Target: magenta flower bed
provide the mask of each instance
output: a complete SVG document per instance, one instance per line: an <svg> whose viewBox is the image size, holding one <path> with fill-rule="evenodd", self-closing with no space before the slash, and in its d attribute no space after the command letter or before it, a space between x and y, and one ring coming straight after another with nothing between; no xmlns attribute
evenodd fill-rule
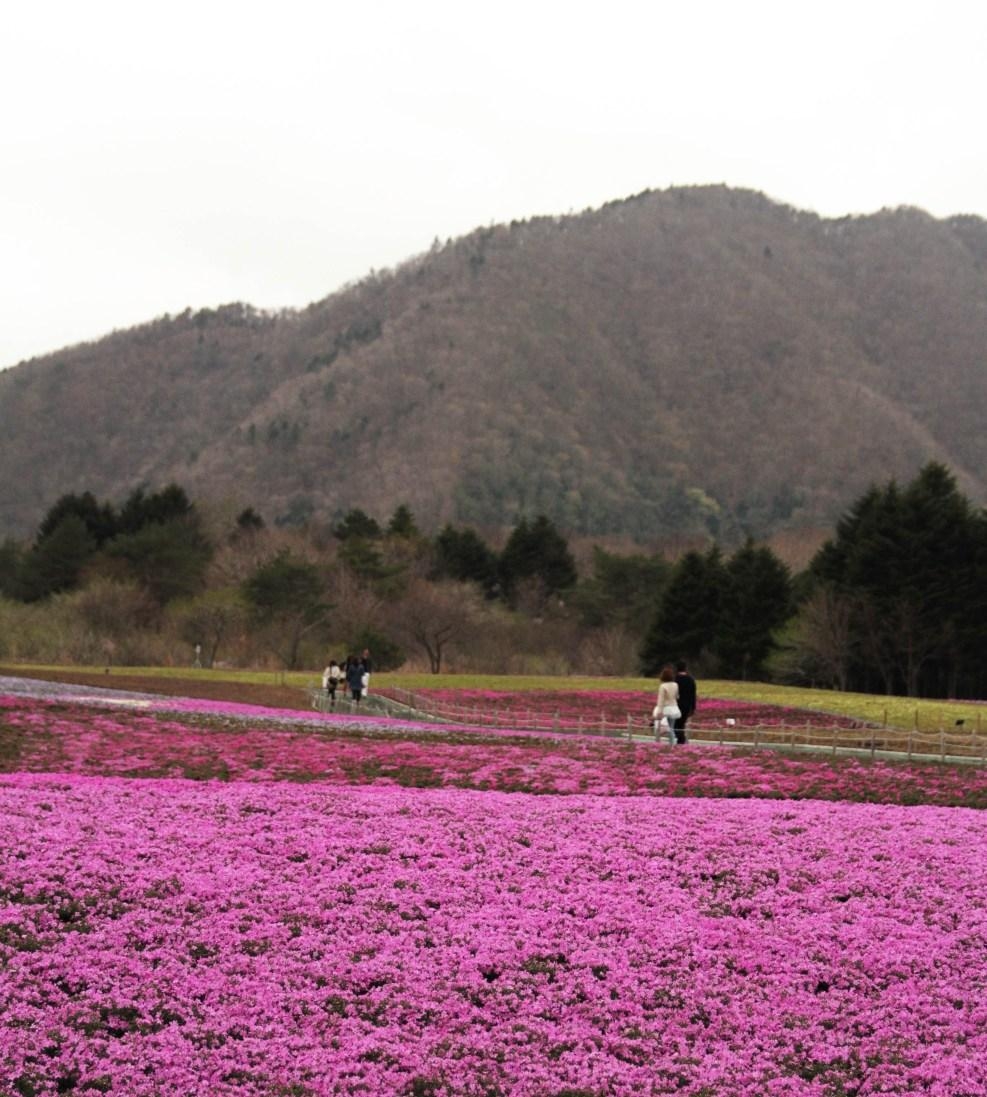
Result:
<svg viewBox="0 0 987 1097"><path fill-rule="evenodd" d="M112 1093L130 1097L323 1097L358 1094L410 1097L716 1097L987 1096L987 1012L983 978L987 931L987 813L947 805L987 806L987 771L975 767L913 766L758 752L430 726L376 718L336 718L196 701L124 705L39 700L21 694L0 703L0 1096Z"/></svg>
<svg viewBox="0 0 987 1097"><path fill-rule="evenodd" d="M987 808L987 770L978 767L918 765L700 746L671 748L648 742L629 743L590 737L558 737L476 729L455 729L383 719L313 718L296 713L280 713L280 722L258 722L245 716L246 706L208 705L208 715L163 716L141 710L17 697L0 698L0 771L45 772L85 775L263 781L321 781L339 784L388 784L565 794L804 798Z"/></svg>
<svg viewBox="0 0 987 1097"><path fill-rule="evenodd" d="M637 724L649 716L655 703L658 685L656 681L654 691L552 691L540 690L504 691L426 688L415 690L415 696L438 703L486 712L525 715L532 714L543 721L558 716L560 720L569 723L581 720L589 726L603 718L611 725L623 723L630 714ZM720 725L729 717L742 726L766 726L789 725L834 727L860 727L860 722L844 716L769 704L709 698L700 695L698 711L691 722L696 726Z"/></svg>
<svg viewBox="0 0 987 1097"><path fill-rule="evenodd" d="M16 774L0 781L0 1092L6 1094L113 1093L136 1097L192 1094L303 1097L341 1094L554 1097L666 1094L712 1097L896 1094L977 1097L986 1093L987 1009L983 996L987 815L961 810L838 804L529 796L467 791L146 781Z"/></svg>

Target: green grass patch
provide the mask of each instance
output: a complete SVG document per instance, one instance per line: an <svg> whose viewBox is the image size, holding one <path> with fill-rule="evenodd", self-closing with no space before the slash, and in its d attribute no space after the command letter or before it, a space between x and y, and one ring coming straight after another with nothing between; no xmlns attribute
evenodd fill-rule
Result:
<svg viewBox="0 0 987 1097"><path fill-rule="evenodd" d="M926 700L727 680L700 680L700 705L702 697L726 699L798 708L848 717L872 724L929 732L941 729L987 732L986 703L943 700ZM101 684L111 688L134 688L140 679L148 690L160 681L162 692L174 693L183 685L190 696L216 696L216 686L245 687L239 699L247 703L280 703L300 708L310 707L304 691L319 685L322 669L287 671L236 669L199 669L187 667L78 667L24 664L6 669L21 675L71 680L74 674L88 684ZM372 690L391 686L412 691L431 688L502 691L517 693L532 691L624 691L657 692L656 678L573 676L569 677L462 674L409 674L376 672L372 679ZM222 691L230 700L237 696L236 688Z"/></svg>

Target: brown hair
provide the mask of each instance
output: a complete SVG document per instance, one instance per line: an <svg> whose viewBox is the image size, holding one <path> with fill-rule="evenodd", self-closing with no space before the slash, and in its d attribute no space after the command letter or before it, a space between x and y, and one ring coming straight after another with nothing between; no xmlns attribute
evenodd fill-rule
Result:
<svg viewBox="0 0 987 1097"><path fill-rule="evenodd" d="M670 664L666 664L662 669L660 673L660 682L670 682L675 680L675 672L674 667Z"/></svg>

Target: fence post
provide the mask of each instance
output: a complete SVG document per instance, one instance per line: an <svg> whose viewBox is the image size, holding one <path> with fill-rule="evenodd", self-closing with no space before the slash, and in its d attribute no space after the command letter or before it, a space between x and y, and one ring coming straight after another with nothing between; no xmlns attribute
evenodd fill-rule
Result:
<svg viewBox="0 0 987 1097"><path fill-rule="evenodd" d="M627 733L628 741L631 741L633 737L632 724L632 716L628 713L627 720Z"/></svg>
<svg viewBox="0 0 987 1097"><path fill-rule="evenodd" d="M559 731L559 715L558 711L555 711L553 719L553 731Z"/></svg>
<svg viewBox="0 0 987 1097"><path fill-rule="evenodd" d="M753 745L756 749L759 745L759 734L760 728L756 725L754 729L754 734Z"/></svg>
<svg viewBox="0 0 987 1097"><path fill-rule="evenodd" d="M872 730L871 741L870 759L873 761L875 757L876 743L876 739Z"/></svg>
<svg viewBox="0 0 987 1097"><path fill-rule="evenodd" d="M940 728L940 760L941 762L945 760L945 733L943 728Z"/></svg>
<svg viewBox="0 0 987 1097"><path fill-rule="evenodd" d="M719 746L723 747L724 741L724 726L722 722L719 725Z"/></svg>
<svg viewBox="0 0 987 1097"><path fill-rule="evenodd" d="M832 753L835 757L837 753L837 727L834 725L832 729Z"/></svg>

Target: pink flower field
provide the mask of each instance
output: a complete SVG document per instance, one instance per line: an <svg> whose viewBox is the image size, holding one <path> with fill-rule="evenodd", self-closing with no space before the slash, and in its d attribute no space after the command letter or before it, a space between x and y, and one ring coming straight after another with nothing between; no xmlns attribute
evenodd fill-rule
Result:
<svg viewBox="0 0 987 1097"><path fill-rule="evenodd" d="M16 696L3 698L0 718L0 1095L114 1093L128 1097L390 1095L413 1097L570 1097L930 1094L940 1097L987 1096L987 814L959 804L987 804L983 769L795 759L775 753L516 735L185 703L172 713Z"/></svg>
<svg viewBox="0 0 987 1097"><path fill-rule="evenodd" d="M520 716L533 714L543 718L555 716L567 724L582 719L588 726L603 718L611 724L620 724L630 715L638 722L651 712L657 692L657 681L653 691L602 690L521 690L517 691L422 688L414 691L416 697L439 704ZM741 725L767 727L785 725L836 727L860 727L859 721L833 714L756 702L701 697L697 712L690 722L695 727L717 727L729 718Z"/></svg>
<svg viewBox="0 0 987 1097"><path fill-rule="evenodd" d="M645 742L430 725L377 717L332 717L199 700L154 702L159 711L12 696L0 699L0 771L204 780L281 781L467 788L545 794L639 795L848 800L887 803L987 807L987 770L982 768L902 764L701 746L671 749Z"/></svg>

